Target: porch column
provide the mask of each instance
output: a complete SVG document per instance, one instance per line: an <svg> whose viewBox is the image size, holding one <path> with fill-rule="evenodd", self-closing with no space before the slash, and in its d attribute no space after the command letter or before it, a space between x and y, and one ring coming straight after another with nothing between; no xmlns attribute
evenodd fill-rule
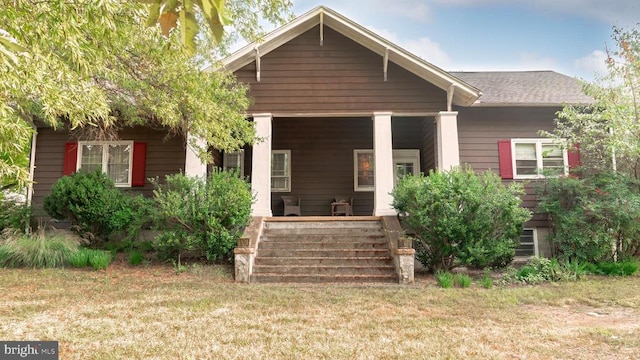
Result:
<svg viewBox="0 0 640 360"><path fill-rule="evenodd" d="M206 162L202 161L198 156L198 148L206 148L206 142L202 139L194 136L190 134L187 134L186 144L185 165L184 171L186 175L193 177L199 177L206 178L207 172L207 167Z"/></svg>
<svg viewBox="0 0 640 360"><path fill-rule="evenodd" d="M373 133L374 137L373 141L374 153L374 207L373 216L394 216L397 214L395 210L392 206L393 199L390 194L393 189L393 161L391 119L392 112L377 112L373 114Z"/></svg>
<svg viewBox="0 0 640 360"><path fill-rule="evenodd" d="M259 140L253 145L252 156L252 163L251 182L252 192L255 197L255 201L252 205L252 217L261 216L268 217L272 216L271 205L271 161L272 139L272 114L267 113L261 114L254 114L253 118L256 130L256 135Z"/></svg>
<svg viewBox="0 0 640 360"><path fill-rule="evenodd" d="M442 111L436 115L438 155L438 162L437 166L438 170L449 170L460 165L459 146L457 124L457 116L458 112L452 111Z"/></svg>

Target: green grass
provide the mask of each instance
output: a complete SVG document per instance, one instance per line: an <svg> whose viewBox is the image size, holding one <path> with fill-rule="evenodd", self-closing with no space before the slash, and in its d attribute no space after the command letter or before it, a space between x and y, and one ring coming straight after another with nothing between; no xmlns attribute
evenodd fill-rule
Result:
<svg viewBox="0 0 640 360"><path fill-rule="evenodd" d="M398 359L452 359L575 358L577 353L581 359L632 358L640 352L640 277L615 278L593 277L583 281L533 286L518 285L488 289L472 286L462 291L443 291L432 276L418 276L416 285L336 285L236 284L231 282L230 269L202 265L176 276L171 266L130 267L125 258L110 265L106 271L94 272L72 269L0 269L2 296L0 300L0 339L47 339L60 341L60 359L246 359ZM464 339L453 346L451 339Z"/></svg>
<svg viewBox="0 0 640 360"><path fill-rule="evenodd" d="M107 268L112 259L112 255L110 251L97 250L93 250L89 255L88 260L90 266L95 270L103 270Z"/></svg>
<svg viewBox="0 0 640 360"><path fill-rule="evenodd" d="M453 286L454 282L454 278L453 273L440 271L436 273L436 279L439 286L443 288L450 288Z"/></svg>
<svg viewBox="0 0 640 360"><path fill-rule="evenodd" d="M71 257L67 260L72 267L79 268L85 267L89 266L89 257L92 252L92 250L87 248L80 248L77 252L70 256Z"/></svg>
<svg viewBox="0 0 640 360"><path fill-rule="evenodd" d="M453 277L453 281L454 285L463 288L469 288L472 282L472 278L469 275L460 273L456 273Z"/></svg>

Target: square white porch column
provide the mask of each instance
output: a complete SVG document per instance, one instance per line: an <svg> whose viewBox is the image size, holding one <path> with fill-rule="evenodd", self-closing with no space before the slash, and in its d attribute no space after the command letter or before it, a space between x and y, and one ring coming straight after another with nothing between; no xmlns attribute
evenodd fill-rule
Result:
<svg viewBox="0 0 640 360"><path fill-rule="evenodd" d="M374 207L373 216L395 216L397 213L392 206L393 199L390 193L393 189L394 183L393 158L391 120L392 112L377 112L373 114L373 133L374 137L373 141L374 153Z"/></svg>
<svg viewBox="0 0 640 360"><path fill-rule="evenodd" d="M187 134L186 144L185 163L184 174L193 177L199 177L206 178L207 172L207 164L198 157L198 148L202 149L206 148L206 142L202 139L194 136L190 134Z"/></svg>
<svg viewBox="0 0 640 360"><path fill-rule="evenodd" d="M271 161L272 139L272 114L268 113L262 114L254 114L253 118L256 130L256 135L260 140L253 145L252 156L251 189L255 197L255 201L252 205L252 217L261 216L268 217L272 216L271 205Z"/></svg>
<svg viewBox="0 0 640 360"><path fill-rule="evenodd" d="M458 132L457 127L457 116L458 112L448 111L441 111L436 117L438 153L438 159L437 168L441 171L446 171L452 168L460 165Z"/></svg>

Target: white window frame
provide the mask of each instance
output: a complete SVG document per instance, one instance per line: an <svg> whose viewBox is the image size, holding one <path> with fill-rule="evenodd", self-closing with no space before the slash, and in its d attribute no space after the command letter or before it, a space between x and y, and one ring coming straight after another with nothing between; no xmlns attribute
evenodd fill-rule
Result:
<svg viewBox="0 0 640 360"><path fill-rule="evenodd" d="M228 162L228 155L239 155L239 160L240 164L239 171L239 175L240 177L244 177L244 161L245 163L244 150L242 149L237 151L231 152L224 152L223 157L223 168L225 171L229 171Z"/></svg>
<svg viewBox="0 0 640 360"><path fill-rule="evenodd" d="M567 175L569 173L568 158L568 154L566 149L562 148L560 143L552 139L540 138L524 138L520 139L511 139L512 166L514 179L538 179L546 177L542 173L544 170L543 164L542 149L542 145L555 145L561 148L563 155L563 164L564 166L563 175ZM530 175L521 175L517 173L516 160L516 144L534 144L535 146L538 174Z"/></svg>
<svg viewBox="0 0 640 360"><path fill-rule="evenodd" d="M397 184L398 179L397 168L397 163L413 163L413 175L415 176L419 175L420 171L420 151L417 149L399 149L397 150L393 150L393 161L394 183L394 188Z"/></svg>
<svg viewBox="0 0 640 360"><path fill-rule="evenodd" d="M291 171L292 165L291 150L272 150L271 153L272 159L271 159L273 163L273 156L276 154L286 154L288 161L288 167L284 170L286 170L286 176L277 176L283 178L288 178L287 185L288 183L288 187L284 188L277 188L271 187L271 192L291 192L292 179L291 178ZM274 178L273 174L271 173L269 178Z"/></svg>
<svg viewBox="0 0 640 360"><path fill-rule="evenodd" d="M414 164L413 171L414 176L420 173L420 149L398 149L393 151L393 162L394 186L395 187L397 180L397 174L396 163L401 162L411 162ZM354 149L354 163L353 167L354 171L354 191L359 192L373 192L376 184L369 186L361 186L358 181L358 154L373 154L373 149ZM375 170L375 162L373 165Z"/></svg>
<svg viewBox="0 0 640 360"><path fill-rule="evenodd" d="M524 228L522 232L531 230L532 232L533 238L534 252L533 256L539 256L539 249L537 232L537 228ZM517 259L527 259L531 256L516 256Z"/></svg>
<svg viewBox="0 0 640 360"><path fill-rule="evenodd" d="M133 154L134 150L134 141L130 140L131 141L79 141L78 146L76 166L76 171L80 171L82 166L82 157L83 149L85 145L102 145L102 172L108 175L108 151L105 151L105 149L109 149L109 145L128 145L130 148L129 154L128 175L127 183L115 183L115 187L131 187L132 181Z"/></svg>

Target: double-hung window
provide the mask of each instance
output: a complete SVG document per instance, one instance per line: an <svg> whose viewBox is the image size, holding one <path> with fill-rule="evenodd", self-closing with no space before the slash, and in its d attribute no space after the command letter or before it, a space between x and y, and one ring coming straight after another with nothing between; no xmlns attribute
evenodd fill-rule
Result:
<svg viewBox="0 0 640 360"><path fill-rule="evenodd" d="M90 172L100 170L106 174L114 182L116 186L123 187L127 187L131 186L132 180L132 171L133 141L116 141L112 142L78 142L78 150L77 171Z"/></svg>
<svg viewBox="0 0 640 360"><path fill-rule="evenodd" d="M533 179L542 177L544 175L567 175L569 167L567 151L558 144L549 139L512 139L511 143L513 158L513 175L515 179Z"/></svg>
<svg viewBox="0 0 640 360"><path fill-rule="evenodd" d="M271 192L291 192L291 150L272 150L271 167Z"/></svg>
<svg viewBox="0 0 640 360"><path fill-rule="evenodd" d="M240 177L244 177L244 150L240 150L235 152L225 152L223 158L223 169L226 171L235 171Z"/></svg>
<svg viewBox="0 0 640 360"><path fill-rule="evenodd" d="M534 256L538 256L538 249L537 232L535 228L527 228L529 229L524 229L519 238L519 244L515 252L515 256L521 258Z"/></svg>

